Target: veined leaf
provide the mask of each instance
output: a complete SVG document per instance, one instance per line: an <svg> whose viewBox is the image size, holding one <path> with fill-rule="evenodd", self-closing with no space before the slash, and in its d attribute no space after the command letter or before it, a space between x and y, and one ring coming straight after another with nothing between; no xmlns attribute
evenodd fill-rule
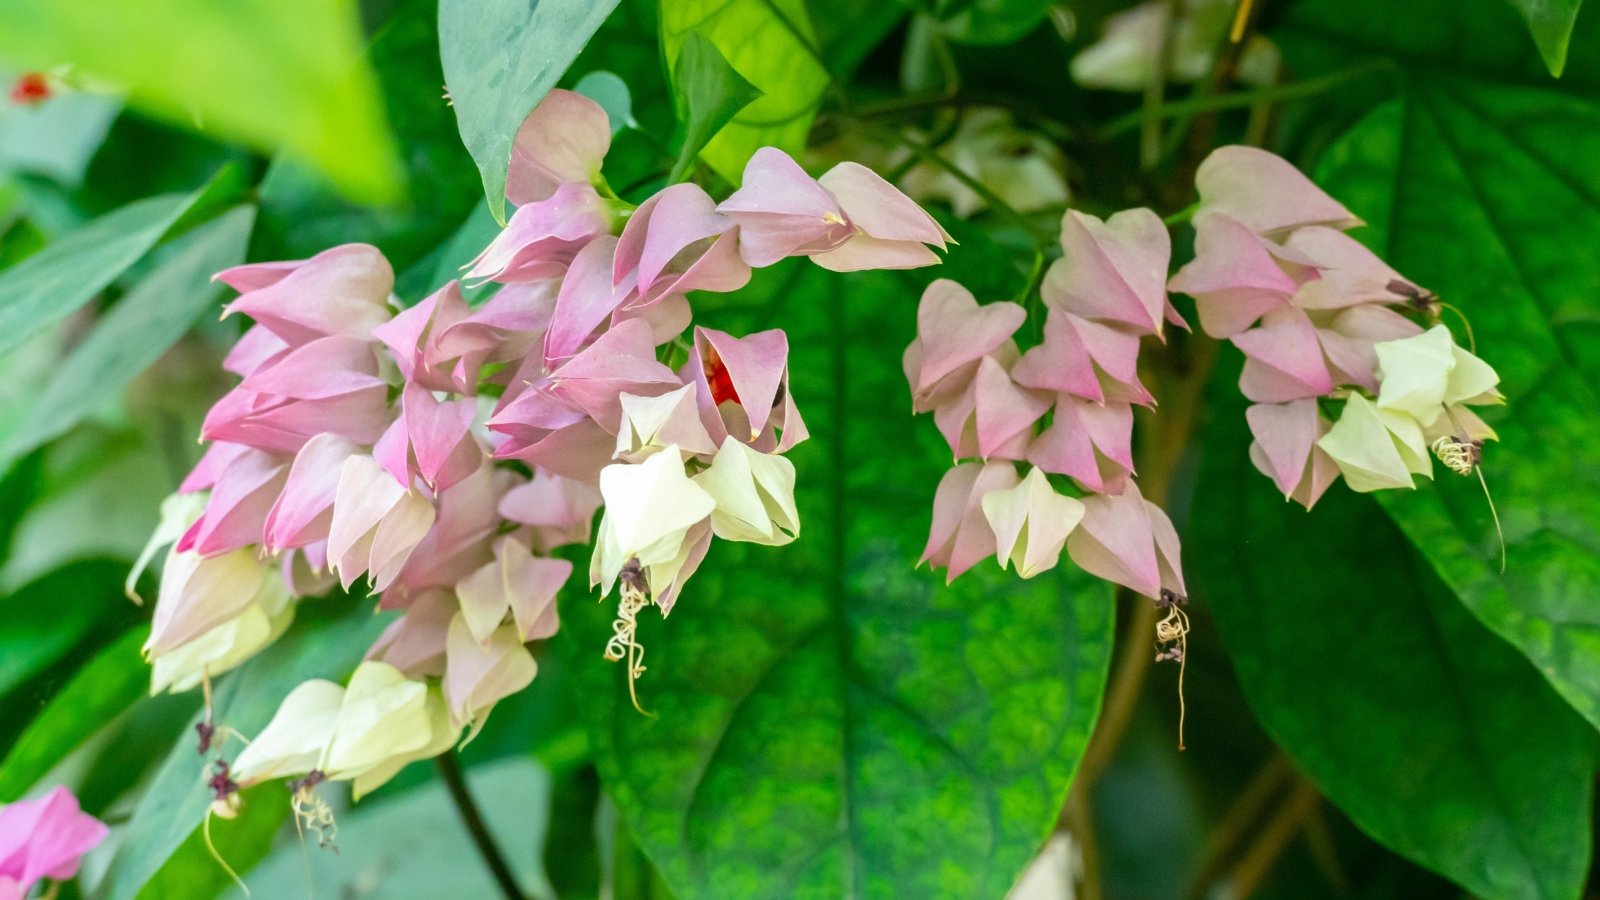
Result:
<svg viewBox="0 0 1600 900"><path fill-rule="evenodd" d="M803 525L799 541L780 549L719 541L666 622L646 614L641 629L648 669L637 685L642 704L658 715L643 717L629 703L623 670L600 659L615 602L565 609L561 640L575 659L587 703L582 704L603 780L635 835L679 897L1002 896L1051 830L1096 717L1110 653L1114 612L1110 588L1080 573L1055 572L1025 583L990 561L946 588L938 575L913 568L925 538L934 488L950 457L929 422L912 422L898 360L915 327L915 298L925 275L857 274L847 280L798 260L760 274L754 286L715 312L717 325L741 333L769 326L781 306L791 345L791 388L814 436L791 453L801 478L797 496Z"/></svg>
<svg viewBox="0 0 1600 900"><path fill-rule="evenodd" d="M506 178L516 132L527 115L556 84L619 0L443 0L439 9L440 49L443 69L462 139L479 169L490 210L497 221L504 222Z"/></svg>
<svg viewBox="0 0 1600 900"><path fill-rule="evenodd" d="M1245 695L1261 723L1321 790L1372 837L1487 898L1571 898L1580 895L1589 867L1595 736L1521 657L1468 614L1371 501L1337 483L1309 514L1284 500L1272 484L1244 463L1248 441L1241 401L1221 403L1207 437L1195 508L1227 511L1191 537L1192 583L1213 611ZM1218 380L1234 398L1233 379Z"/></svg>
<svg viewBox="0 0 1600 900"><path fill-rule="evenodd" d="M701 152L701 158L721 176L737 186L747 159L760 147L773 146L795 155L803 149L816 111L829 82L803 0L662 0L661 15L662 48L670 71L677 72L678 57L691 33L698 32L713 44L732 68L763 94L734 117Z"/></svg>
<svg viewBox="0 0 1600 900"><path fill-rule="evenodd" d="M1578 13L1583 0L1508 0L1526 19L1534 41L1551 74L1559 77L1564 70L1569 46Z"/></svg>
<svg viewBox="0 0 1600 900"><path fill-rule="evenodd" d="M282 149L321 169L352 198L367 202L392 202L399 197L396 156L372 75L364 63L357 5L353 0L302 0L293 4L267 0L237 0L222 5L204 0L170 0L109 4L78 0L15 0L6 5L7 28L0 32L0 56L15 65L48 70L62 65L129 91L129 102L159 117L270 151Z"/></svg>

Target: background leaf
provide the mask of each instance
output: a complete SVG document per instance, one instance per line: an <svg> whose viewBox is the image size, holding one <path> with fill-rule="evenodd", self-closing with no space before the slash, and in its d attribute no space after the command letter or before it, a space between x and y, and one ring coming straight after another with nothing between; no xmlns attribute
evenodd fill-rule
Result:
<svg viewBox="0 0 1600 900"><path fill-rule="evenodd" d="M663 51L669 71L676 71L678 57L690 33L699 31L740 75L763 95L743 109L703 150L700 157L719 175L736 186L740 182L745 161L761 146L774 146L796 156L803 149L813 119L829 82L803 0L662 0L660 25Z"/></svg>
<svg viewBox="0 0 1600 900"><path fill-rule="evenodd" d="M97 407L119 396L130 381L156 360L189 329L199 315L217 302L223 286L211 279L214 273L243 261L256 209L243 205L182 237L152 271L100 321L60 365L60 370L33 402L30 411L0 449L0 466L69 430Z"/></svg>
<svg viewBox="0 0 1600 900"><path fill-rule="evenodd" d="M669 182L679 182L690 171L696 158L711 140L742 110L759 97L760 92L731 67L713 44L698 32L691 32L684 41L673 70L679 121L683 124L684 136L678 159L668 177Z"/></svg>
<svg viewBox="0 0 1600 900"><path fill-rule="evenodd" d="M992 45L1012 43L1024 37L1041 23L1052 5L1051 0L944 0L936 3L934 15L940 20L940 30L951 39L962 43Z"/></svg>
<svg viewBox="0 0 1600 900"><path fill-rule="evenodd" d="M1486 447L1484 470L1495 495L1508 544L1508 569L1502 577L1493 522L1476 479L1460 479L1443 470L1417 493L1383 494L1381 502L1452 589L1487 626L1527 654L1567 701L1600 727L1600 612L1589 599L1600 593L1600 474L1590 462L1600 441L1600 394L1592 387L1600 373L1600 256L1576 248L1600 246L1600 174L1591 163L1600 153L1600 107L1591 88L1600 83L1600 68L1588 59L1558 85L1540 74L1538 61L1510 27L1511 14L1450 17L1451 3L1424 2L1397 7L1385 33L1351 31L1369 3L1312 3L1297 8L1288 38L1315 60L1352 41L1384 48L1405 65L1397 96L1368 114L1324 155L1321 184L1373 224L1354 233L1410 278L1438 293L1468 316L1481 355L1499 370L1510 405L1487 414L1502 440ZM1473 72L1460 74L1445 44L1473 47Z"/></svg>
<svg viewBox="0 0 1600 900"><path fill-rule="evenodd" d="M0 803L17 800L55 765L144 695L149 683L149 667L139 651L147 635L147 628L130 629L70 677L70 681L31 720L0 762Z"/></svg>
<svg viewBox="0 0 1600 900"><path fill-rule="evenodd" d="M807 415L813 439L795 449L803 532L799 541L782 549L719 542L666 623L645 615L641 633L649 669L638 685L642 703L660 716L648 719L630 708L622 670L601 660L612 604L565 610L562 639L581 667L584 709L602 777L633 831L679 897L898 896L1001 896L1054 824L1097 713L1109 657L1114 606L1104 582L1058 573L1024 583L989 562L946 589L934 573L914 571L936 482L950 459L930 423L911 421L897 359L913 330L918 277L860 273L846 280L799 260L760 274L754 286L705 318L740 333L772 324L780 307L791 345L791 389Z"/></svg>
<svg viewBox="0 0 1600 900"><path fill-rule="evenodd" d="M524 118L555 85L615 6L617 0L441 0L439 10L440 51L443 70L463 142L477 165L491 212L498 221L504 221L506 177L515 135Z"/></svg>
<svg viewBox="0 0 1600 900"><path fill-rule="evenodd" d="M1595 736L1520 657L1460 607L1371 501L1336 484L1309 514L1283 500L1270 481L1242 464L1248 442L1241 402L1223 402L1207 438L1195 509L1231 511L1197 529L1188 557L1234 662L1245 695L1260 721L1312 780L1364 830L1402 854L1455 880L1476 895L1494 898L1579 896L1588 875Z"/></svg>
<svg viewBox="0 0 1600 900"><path fill-rule="evenodd" d="M67 317L113 281L161 239L180 217L207 193L214 182L193 193L165 195L142 200L101 217L54 242L30 258L0 274L0 355L8 354L30 338Z"/></svg>
<svg viewBox="0 0 1600 900"><path fill-rule="evenodd" d="M360 25L354 0L302 0L293 4L267 0L236 0L222 5L203 0L151 0L142 3L106 4L80 0L14 0L6 5L7 26L0 34L0 57L17 66L47 70L69 63L73 71L127 90L131 103L165 119L273 151L280 148L321 169L351 197L366 202L392 202L399 196L395 155L373 79L362 58Z"/></svg>
<svg viewBox="0 0 1600 900"><path fill-rule="evenodd" d="M1526 19L1535 43L1551 74L1559 78L1563 71L1573 30L1582 0L1508 0Z"/></svg>

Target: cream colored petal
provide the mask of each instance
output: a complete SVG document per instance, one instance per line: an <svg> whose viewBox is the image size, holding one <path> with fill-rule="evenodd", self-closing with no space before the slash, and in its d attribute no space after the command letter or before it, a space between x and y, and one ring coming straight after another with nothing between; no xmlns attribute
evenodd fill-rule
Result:
<svg viewBox="0 0 1600 900"><path fill-rule="evenodd" d="M1377 343L1373 346L1377 356L1380 388L1377 403L1378 408L1407 413L1423 425L1431 424L1441 412L1451 373L1455 366L1454 345L1448 327L1438 325L1415 337Z"/></svg>
<svg viewBox="0 0 1600 900"><path fill-rule="evenodd" d="M1396 441L1379 416L1375 405L1358 395L1351 395L1340 417L1317 444L1336 464L1352 490L1366 492L1384 489L1413 487L1411 474L1396 445Z"/></svg>

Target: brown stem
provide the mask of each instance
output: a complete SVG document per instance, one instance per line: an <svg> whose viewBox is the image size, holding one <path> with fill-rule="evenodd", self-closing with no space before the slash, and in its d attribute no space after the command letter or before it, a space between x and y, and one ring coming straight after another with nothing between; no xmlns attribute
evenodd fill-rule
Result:
<svg viewBox="0 0 1600 900"><path fill-rule="evenodd" d="M453 748L435 758L436 767L467 830L501 892L507 900L526 900L518 883L488 828L466 784L456 753Z"/></svg>
<svg viewBox="0 0 1600 900"><path fill-rule="evenodd" d="M1242 856L1224 885L1224 896L1250 897L1270 873L1290 841L1316 812L1320 804L1320 795L1316 788L1302 778L1298 782L1294 790L1266 824L1255 841Z"/></svg>
<svg viewBox="0 0 1600 900"><path fill-rule="evenodd" d="M1227 866L1238 846L1276 798L1280 797L1295 773L1286 756L1280 752L1274 752L1252 778L1213 829L1188 893L1191 898L1204 897L1208 887Z"/></svg>

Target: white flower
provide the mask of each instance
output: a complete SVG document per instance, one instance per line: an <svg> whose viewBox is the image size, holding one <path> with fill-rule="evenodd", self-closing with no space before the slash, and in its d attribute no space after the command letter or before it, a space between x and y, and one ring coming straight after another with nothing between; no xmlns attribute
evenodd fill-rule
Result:
<svg viewBox="0 0 1600 900"><path fill-rule="evenodd" d="M794 497L795 471L793 464L783 456L760 452L730 436L717 452L710 467L692 478L716 502L711 514L712 532L720 538L778 546L789 543L798 536L800 525Z"/></svg>

